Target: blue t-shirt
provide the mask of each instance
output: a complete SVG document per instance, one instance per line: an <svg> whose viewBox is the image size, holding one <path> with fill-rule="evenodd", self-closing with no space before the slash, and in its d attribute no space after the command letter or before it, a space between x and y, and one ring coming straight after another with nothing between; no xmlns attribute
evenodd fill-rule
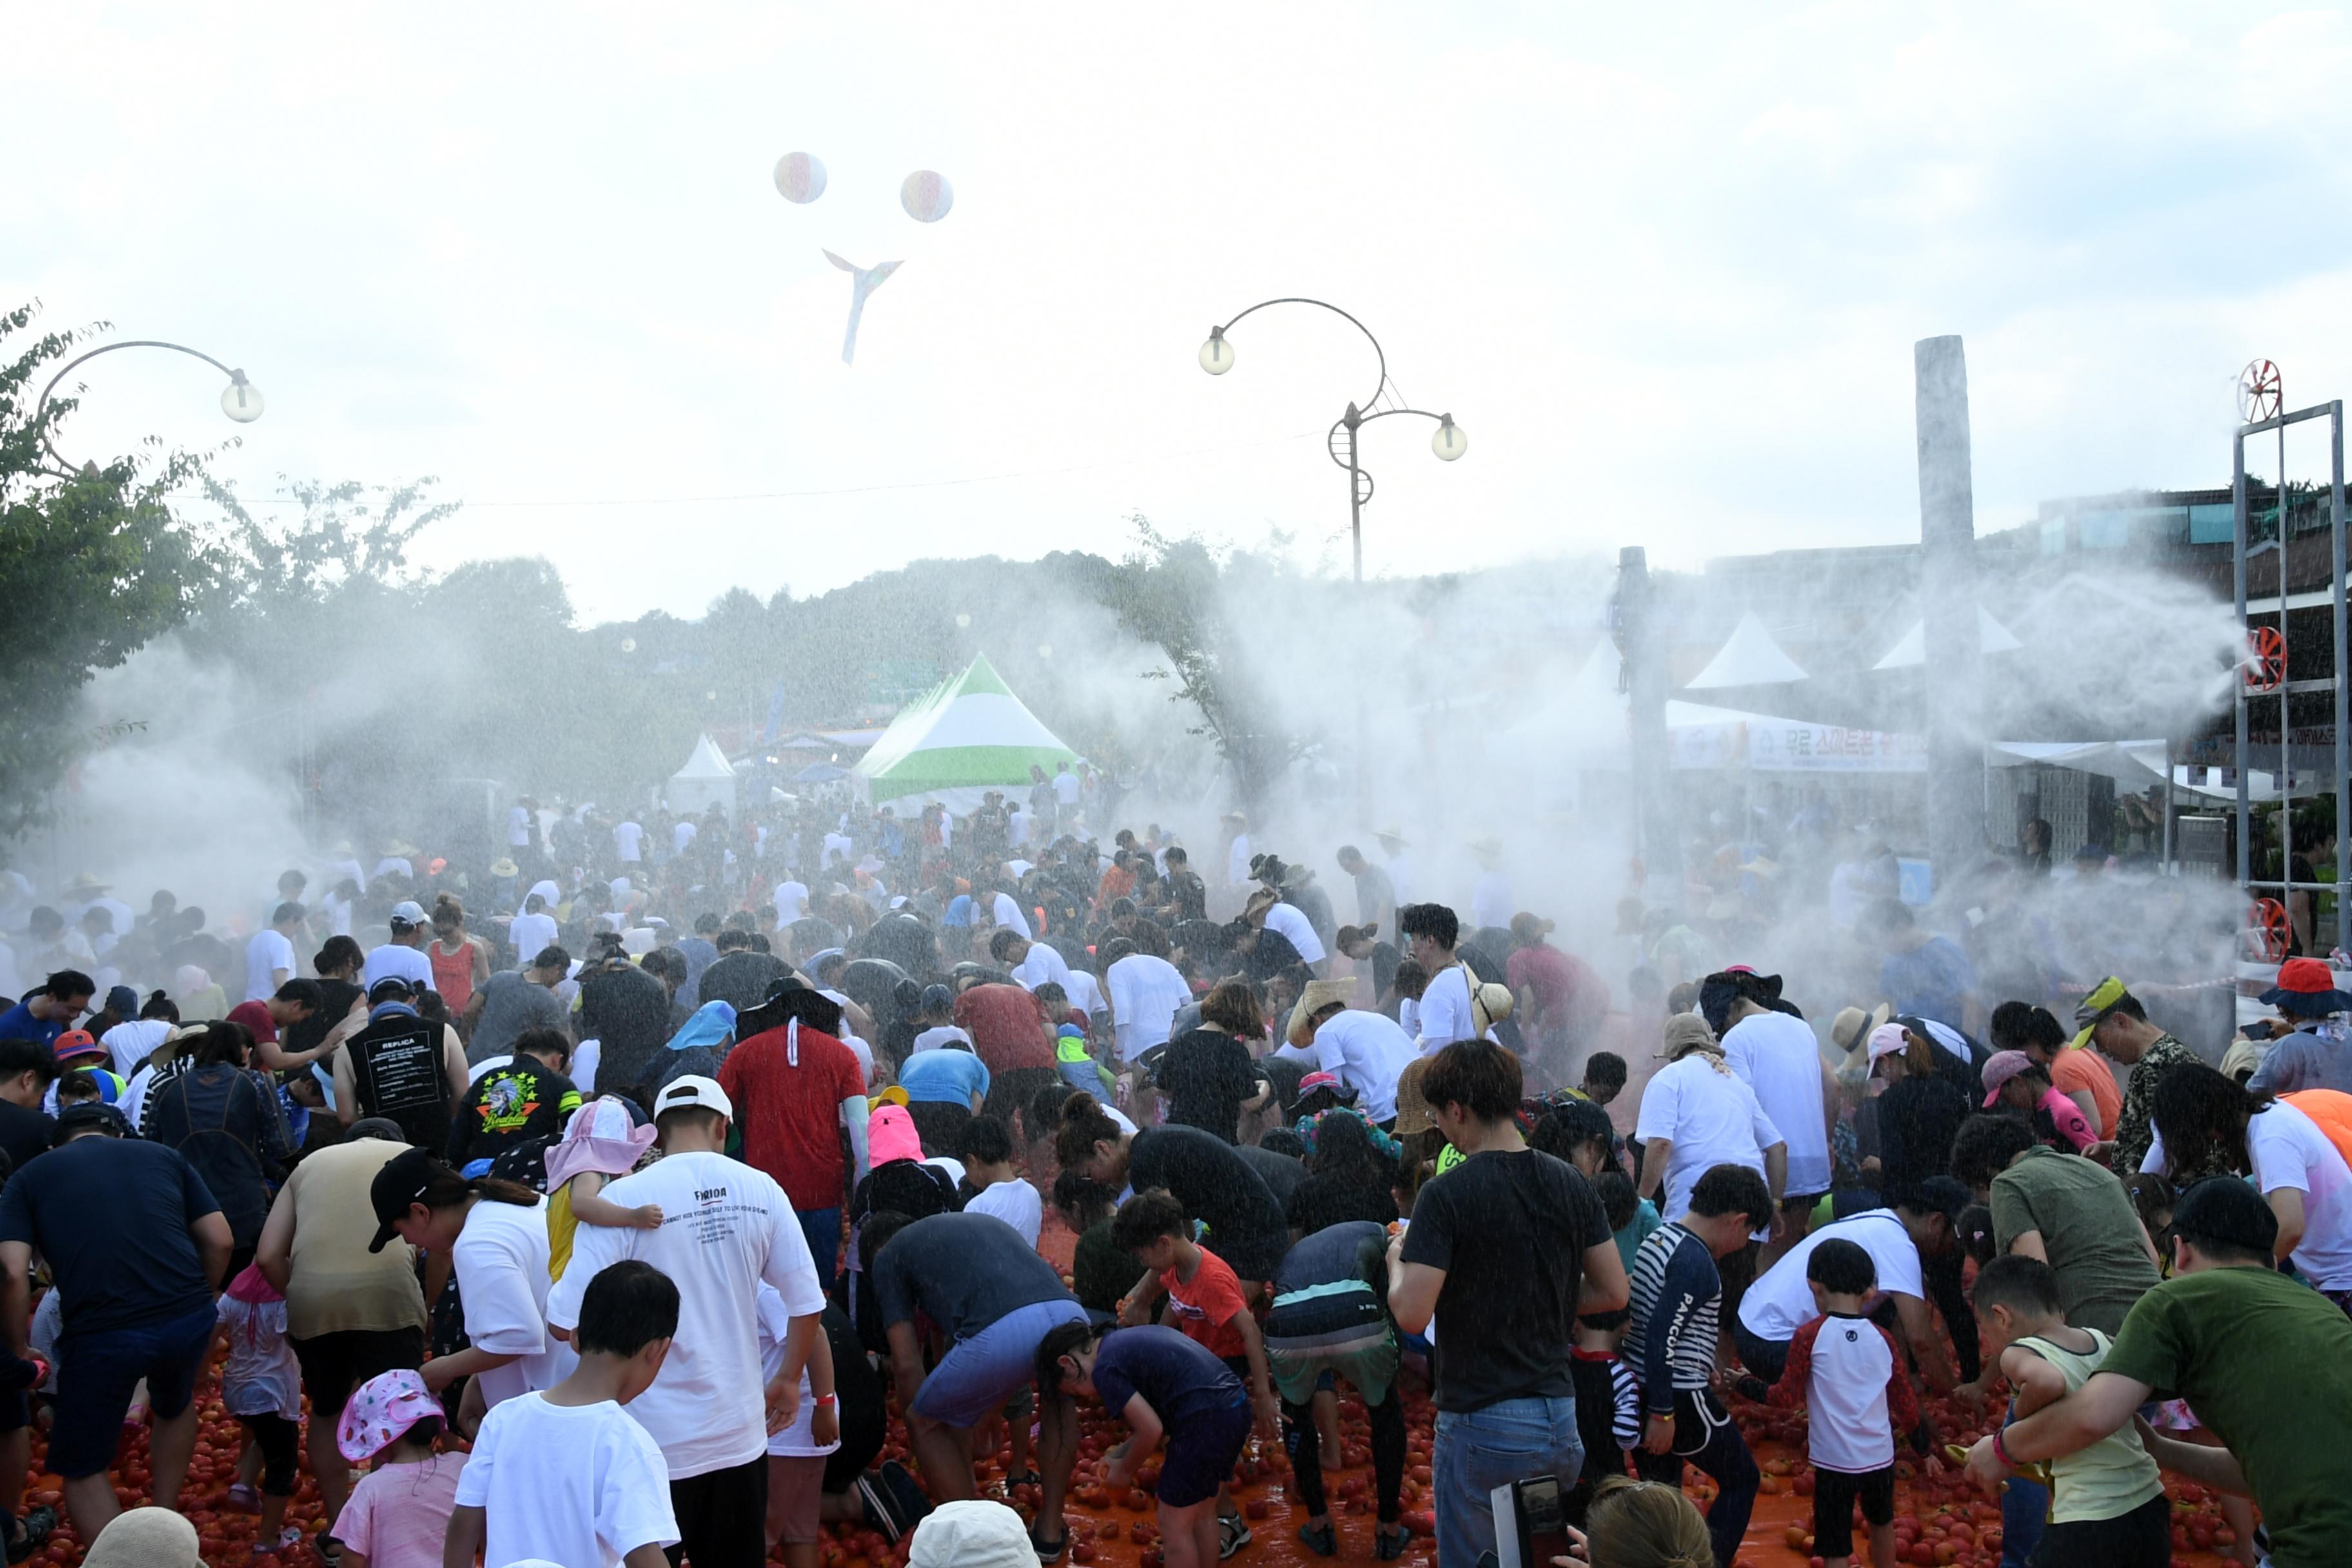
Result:
<svg viewBox="0 0 2352 1568"><path fill-rule="evenodd" d="M940 925L950 927L969 927L971 923L972 899L968 895L959 895L949 903L940 921Z"/></svg>
<svg viewBox="0 0 2352 1568"><path fill-rule="evenodd" d="M221 1207L192 1164L175 1150L156 1142L94 1134L78 1138L20 1168L0 1189L0 1240L31 1244L47 1258L60 1291L68 1338L106 1331L159 1325L212 1307L215 1298L189 1226Z"/></svg>
<svg viewBox="0 0 2352 1568"><path fill-rule="evenodd" d="M899 1070L898 1080L911 1102L940 1102L969 1106L972 1094L986 1096L992 1084L989 1070L977 1056L966 1050L944 1047L910 1055Z"/></svg>
<svg viewBox="0 0 2352 1568"><path fill-rule="evenodd" d="M1913 1015L1944 1023L1956 1029L1964 1027L1961 997L1977 990L1978 979L1973 964L1960 948L1947 937L1934 936L1911 953L1889 953L1882 964L1881 989L1898 1015Z"/></svg>
<svg viewBox="0 0 2352 1568"><path fill-rule="evenodd" d="M1245 1397L1242 1384L1224 1363L1200 1343L1174 1329L1153 1325L1116 1331L1102 1339L1093 1375L1094 1386L1110 1415L1122 1415L1129 1400L1139 1393L1170 1433L1175 1433L1189 1422L1230 1408Z"/></svg>
<svg viewBox="0 0 2352 1568"><path fill-rule="evenodd" d="M65 1030L67 1023L62 1019L43 1020L33 1016L26 1003L21 1002L0 1016L0 1039L23 1039L35 1041L46 1047L51 1046Z"/></svg>

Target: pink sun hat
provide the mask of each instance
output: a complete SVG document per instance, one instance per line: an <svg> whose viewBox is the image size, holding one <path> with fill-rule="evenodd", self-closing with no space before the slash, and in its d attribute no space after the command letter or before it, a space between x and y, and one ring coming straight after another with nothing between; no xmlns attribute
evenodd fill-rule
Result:
<svg viewBox="0 0 2352 1568"><path fill-rule="evenodd" d="M442 1422L445 1415L442 1405L428 1390L418 1372L404 1369L383 1373L360 1385L346 1403L337 1431L338 1450L346 1460L355 1463L369 1461L422 1421Z"/></svg>

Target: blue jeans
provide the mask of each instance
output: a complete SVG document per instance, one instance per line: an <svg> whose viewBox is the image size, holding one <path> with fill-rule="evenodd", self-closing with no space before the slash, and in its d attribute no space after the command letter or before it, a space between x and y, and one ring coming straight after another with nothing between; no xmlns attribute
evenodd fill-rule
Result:
<svg viewBox="0 0 2352 1568"><path fill-rule="evenodd" d="M2040 1484L2022 1476L2012 1476L2006 1481L2001 1499L2003 1542L2000 1568L2021 1568L2041 1540L2046 1527L2049 1491Z"/></svg>
<svg viewBox="0 0 2352 1568"><path fill-rule="evenodd" d="M820 1285L830 1293L836 1279L842 1245L842 1210L838 1205L828 1208L796 1211L796 1215L807 1242Z"/></svg>
<svg viewBox="0 0 2352 1568"><path fill-rule="evenodd" d="M1577 1483L1583 1458L1571 1397L1533 1397L1502 1401L1472 1412L1438 1412L1433 1444L1434 1494L1439 1562L1445 1564L1471 1563L1496 1546L1490 1493L1497 1485L1546 1474L1557 1476L1564 1491Z"/></svg>

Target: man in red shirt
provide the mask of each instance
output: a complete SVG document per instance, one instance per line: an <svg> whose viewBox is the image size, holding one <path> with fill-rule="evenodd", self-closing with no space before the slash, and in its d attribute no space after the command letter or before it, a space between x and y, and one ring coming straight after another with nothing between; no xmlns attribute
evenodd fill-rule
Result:
<svg viewBox="0 0 2352 1568"><path fill-rule="evenodd" d="M1059 1079L1052 1026L1036 997L1018 984L973 981L968 983L955 1002L954 1022L970 1035L975 1053L989 1069L991 1085L982 1112L1010 1122L1014 1112L1030 1104L1039 1088Z"/></svg>
<svg viewBox="0 0 2352 1568"><path fill-rule="evenodd" d="M268 1000L242 1002L226 1015L226 1021L240 1024L250 1031L257 1044L256 1065L270 1070L282 1071L307 1066L331 1047L325 1043L309 1052L289 1053L278 1045L280 1031L309 1019L323 1003L323 994L316 981L294 977L282 984Z"/></svg>
<svg viewBox="0 0 2352 1568"><path fill-rule="evenodd" d="M1517 999L1516 1017L1547 1059L1545 1065L1559 1083L1572 1084L1609 1009L1609 987L1589 965L1544 941L1555 923L1524 911L1513 916L1510 927L1517 944L1506 962L1506 983Z"/></svg>
<svg viewBox="0 0 2352 1568"><path fill-rule="evenodd" d="M718 1080L733 1103L741 1134L741 1159L775 1180L788 1196L805 1234L822 1281L830 1289L838 1265L845 1193L866 1174L868 1109L863 1071L856 1058L840 1039L841 1008L819 992L795 985L739 1018L739 1030L751 1029L719 1066Z"/></svg>

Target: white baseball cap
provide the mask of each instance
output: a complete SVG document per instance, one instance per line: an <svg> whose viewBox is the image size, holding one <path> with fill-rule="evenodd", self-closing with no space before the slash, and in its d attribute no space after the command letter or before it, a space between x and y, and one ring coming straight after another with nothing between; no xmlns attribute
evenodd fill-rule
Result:
<svg viewBox="0 0 2352 1568"><path fill-rule="evenodd" d="M715 1110L731 1121L735 1113L730 1098L716 1080L702 1075L683 1075L662 1087L655 1097L654 1112L656 1119L666 1112L681 1109L702 1108Z"/></svg>
<svg viewBox="0 0 2352 1568"><path fill-rule="evenodd" d="M394 906L390 913L390 920L393 924L420 927L426 923L426 915L422 907L414 900L403 900Z"/></svg>

